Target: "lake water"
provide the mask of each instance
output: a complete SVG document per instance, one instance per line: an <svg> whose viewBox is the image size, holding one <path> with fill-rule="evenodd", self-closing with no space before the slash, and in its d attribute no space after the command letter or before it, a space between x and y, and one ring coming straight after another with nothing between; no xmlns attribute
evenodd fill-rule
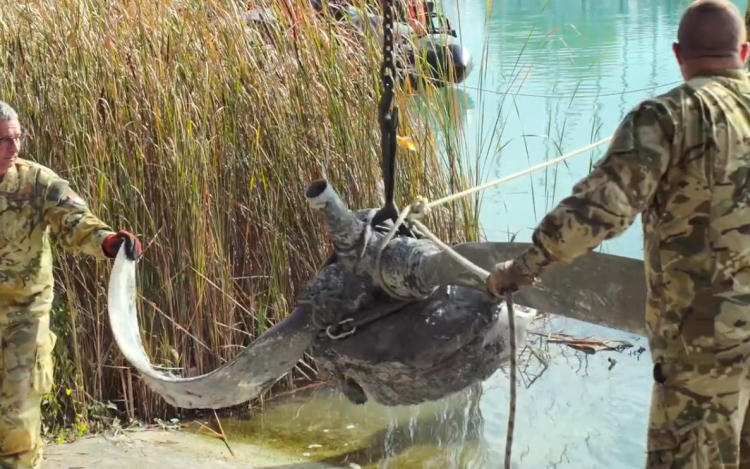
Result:
<svg viewBox="0 0 750 469"><path fill-rule="evenodd" d="M671 50L681 13L690 0L513 0L498 2L445 0L444 9L478 64L457 94L464 99L461 125L466 137L465 157L471 161L482 160L483 181L505 176L610 136L626 113L642 99L665 91L682 80ZM226 431L300 454L303 459L339 463L344 467L502 468L508 405L508 379L503 369L482 384L448 400L412 408L387 409L372 403L358 407L327 391L304 394L272 406L248 421L225 423ZM520 380L514 448L515 468L643 468L647 418L650 401L651 369L648 351L641 355L607 352L587 356L562 347L549 346L550 364L543 374L528 387ZM515 233L518 241L528 241L535 225L588 171L604 147L484 192L480 217L486 239L503 241ZM645 338L567 320L558 320L539 329L631 341L635 348L646 347ZM602 251L642 259L640 220L623 235L602 245ZM527 382L540 361L527 355L531 368L523 373ZM610 371L610 357L618 362ZM743 12L746 5L736 2Z"/></svg>

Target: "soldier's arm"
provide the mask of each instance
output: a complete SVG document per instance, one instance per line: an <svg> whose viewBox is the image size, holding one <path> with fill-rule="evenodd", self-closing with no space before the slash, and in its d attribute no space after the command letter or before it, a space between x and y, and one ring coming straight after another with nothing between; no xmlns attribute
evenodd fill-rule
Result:
<svg viewBox="0 0 750 469"><path fill-rule="evenodd" d="M676 126L674 113L659 101L647 100L629 112L618 128L606 153L589 174L575 185L571 194L560 202L554 209L545 216L532 235L533 246L519 260L528 267L532 274L538 276L550 265L558 262L567 263L592 250L606 240L616 237L630 227L638 214L645 210L652 200L658 186L670 163Z"/></svg>
<svg viewBox="0 0 750 469"><path fill-rule="evenodd" d="M43 213L44 218L49 225L51 233L56 242L67 251L73 253L90 255L100 259L106 259L102 246L105 238L113 233L111 227L92 214L85 201L72 190L68 182L61 178L52 176L46 179L41 185L44 200Z"/></svg>

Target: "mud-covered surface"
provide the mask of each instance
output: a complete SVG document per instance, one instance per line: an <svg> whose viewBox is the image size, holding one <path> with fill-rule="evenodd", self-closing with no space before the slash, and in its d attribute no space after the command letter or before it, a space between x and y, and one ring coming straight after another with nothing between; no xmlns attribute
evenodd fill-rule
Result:
<svg viewBox="0 0 750 469"><path fill-rule="evenodd" d="M223 441L186 431L170 431L155 429L121 432L117 434L109 433L64 444L49 444L45 449L44 469L135 468L157 467L161 469L201 469L238 468L289 469L321 469L333 467L311 461L303 456L294 457L272 450L244 443L230 442L235 457L229 451Z"/></svg>
<svg viewBox="0 0 750 469"><path fill-rule="evenodd" d="M363 403L369 398L386 406L416 405L441 399L487 379L510 357L509 339L510 333L505 306L475 291L464 288L441 288L428 299L404 305L401 310L367 325L350 336L334 341L325 341L313 350L316 363L323 372L318 377L336 377L345 395L354 403ZM516 311L516 336L520 351L526 342L526 329L536 313L517 306Z"/></svg>

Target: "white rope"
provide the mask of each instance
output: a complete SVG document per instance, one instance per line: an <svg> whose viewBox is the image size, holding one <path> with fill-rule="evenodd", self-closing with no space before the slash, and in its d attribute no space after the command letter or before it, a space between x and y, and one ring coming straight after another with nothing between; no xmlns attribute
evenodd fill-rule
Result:
<svg viewBox="0 0 750 469"><path fill-rule="evenodd" d="M468 270L484 281L489 277L489 273L462 256L442 241L423 224L417 220L430 212L432 208L492 187L517 178L538 170L561 162L611 141L614 137L610 136L561 156L518 172L460 192L442 198L429 203L426 198L420 196L402 211L386 237L376 257L375 266L375 274L378 278L379 282L386 292L397 298L402 298L391 290L382 279L381 270L381 255L386 246L393 238L402 223L407 219L431 240L443 249Z"/></svg>
<svg viewBox="0 0 750 469"><path fill-rule="evenodd" d="M426 208L429 209L475 193L517 178L538 170L561 162L579 154L595 148L612 140L612 136L593 143L569 153L540 164L531 167L509 176L503 177L495 180L442 198L426 204Z"/></svg>
<svg viewBox="0 0 750 469"><path fill-rule="evenodd" d="M443 242L423 224L417 220L411 220L412 223L431 240L436 244L442 248L458 262L462 264L465 268L482 279L486 279L490 274L486 271L459 254L449 246Z"/></svg>
<svg viewBox="0 0 750 469"><path fill-rule="evenodd" d="M382 254L385 248L395 235L399 227L411 212L414 206L422 202L418 197L418 200L401 211L399 216L392 228L388 233L376 255L374 270L375 279L386 292L389 295L399 300L408 301L409 299L403 297L394 291L383 279L381 268L381 262Z"/></svg>

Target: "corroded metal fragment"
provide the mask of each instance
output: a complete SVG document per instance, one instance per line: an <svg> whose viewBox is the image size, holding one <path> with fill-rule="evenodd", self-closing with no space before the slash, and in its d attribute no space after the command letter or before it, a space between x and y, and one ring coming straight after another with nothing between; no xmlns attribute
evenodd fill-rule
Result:
<svg viewBox="0 0 750 469"><path fill-rule="evenodd" d="M376 230L369 223L376 210L349 211L326 180L314 181L307 190L308 200L323 216L334 243L335 258L319 271L301 294L291 315L245 348L230 363L202 376L184 378L154 370L141 343L135 298L135 263L127 260L122 252L117 256L110 281L108 303L111 323L117 344L129 362L141 372L148 386L174 406L186 408L220 408L236 405L256 397L293 368L306 351L311 351L321 369L335 376L342 390L352 402L361 403L371 398L385 405L417 404L442 398L489 377L509 358L509 327L502 301L487 294L482 280L474 277L429 240L399 236L386 243L388 226ZM615 291L616 281L639 281L643 273L636 261L612 256L601 258L586 256L576 265L580 276L576 281L552 279L556 289L546 290L549 282L530 292L519 292L516 308L516 336L519 349L523 347L527 327L537 313L518 306L563 305L574 309L547 311L596 322L595 315L609 310L610 318L628 300L632 305L619 323L638 331L640 326L633 313L645 296L645 286ZM515 256L521 245L510 243L466 243L455 247L458 252L487 271L502 260ZM594 285L605 289L599 295L591 290ZM623 270L618 275L600 266Z"/></svg>

